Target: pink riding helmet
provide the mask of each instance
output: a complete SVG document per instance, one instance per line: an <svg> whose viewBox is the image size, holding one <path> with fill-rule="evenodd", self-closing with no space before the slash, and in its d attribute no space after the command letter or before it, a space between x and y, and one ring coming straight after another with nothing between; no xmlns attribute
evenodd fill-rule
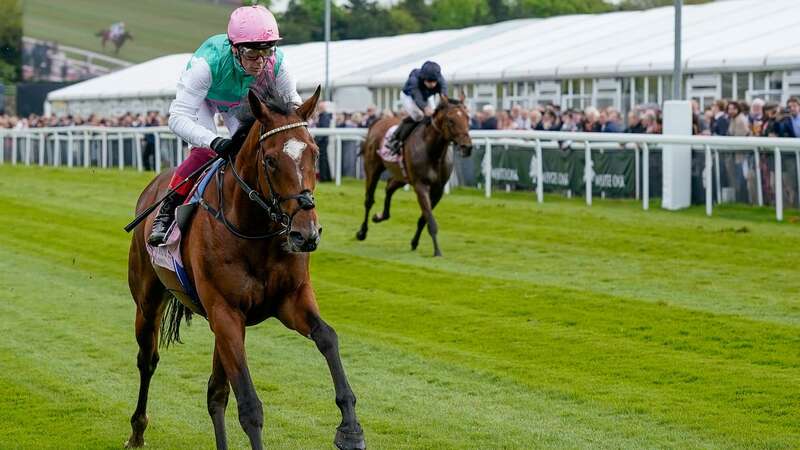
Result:
<svg viewBox="0 0 800 450"><path fill-rule="evenodd" d="M233 45L252 42L267 42L280 40L278 26L276 20L271 12L261 5L236 8L231 14L227 30L227 34L229 39Z"/></svg>

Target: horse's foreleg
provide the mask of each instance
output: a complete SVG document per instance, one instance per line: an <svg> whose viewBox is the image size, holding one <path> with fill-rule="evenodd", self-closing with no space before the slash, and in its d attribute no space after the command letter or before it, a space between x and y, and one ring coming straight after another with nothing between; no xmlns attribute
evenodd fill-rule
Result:
<svg viewBox="0 0 800 450"><path fill-rule="evenodd" d="M392 197L396 190L404 186L407 183L403 180L399 180L391 179L387 184L385 193L384 208L382 214L375 214L371 220L376 223L390 219L390 211L391 201Z"/></svg>
<svg viewBox="0 0 800 450"><path fill-rule="evenodd" d="M215 336L215 351L235 394L237 401L240 424L247 435L253 449L262 449L262 441L261 434L263 426L263 413L262 404L257 395L247 365L244 346L245 330L244 316L224 306L217 306L225 302L220 298L216 308L209 308L209 321Z"/></svg>
<svg viewBox="0 0 800 450"><path fill-rule="evenodd" d="M419 182L414 185L417 196L418 202L422 211L422 216L427 224L429 233L431 235L434 247L434 256L442 256L438 243L437 235L438 231L438 225L433 215L432 210L433 208L431 200L431 186Z"/></svg>
<svg viewBox="0 0 800 450"><path fill-rule="evenodd" d="M213 423L217 448L219 450L227 449L226 433L225 426L225 411L228 403L230 388L218 351L215 348L213 359L213 364L212 373L209 379L208 386L207 399L208 411Z"/></svg>
<svg viewBox="0 0 800 450"><path fill-rule="evenodd" d="M326 359L333 381L335 393L335 401L342 415L342 420L336 431L334 443L341 450L360 450L366 448L362 429L357 419L355 410L356 398L348 382L339 354L338 338L335 330L321 319L313 291L309 284L304 284L295 297L286 301L278 315L279 319L288 327L313 340L319 350Z"/></svg>
<svg viewBox="0 0 800 450"><path fill-rule="evenodd" d="M137 365L140 375L140 385L137 406L130 420L132 429L131 436L125 444L125 448L136 448L144 446L144 439L143 435L149 421L146 411L150 382L159 361L158 348L158 339L159 321L157 316L160 312L158 298L151 302L144 302L137 304L135 327L136 331L136 337L139 347L137 359Z"/></svg>
<svg viewBox="0 0 800 450"><path fill-rule="evenodd" d="M356 236L358 240L363 240L366 238L368 227L369 212L374 203L374 195L382 170L383 165L377 166L373 164L374 167L367 167L365 163L366 175L366 180L365 211L364 218L361 227Z"/></svg>

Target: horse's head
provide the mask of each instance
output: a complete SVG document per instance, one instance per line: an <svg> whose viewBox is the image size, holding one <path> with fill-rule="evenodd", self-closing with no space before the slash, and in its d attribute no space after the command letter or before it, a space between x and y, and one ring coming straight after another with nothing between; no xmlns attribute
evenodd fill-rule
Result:
<svg viewBox="0 0 800 450"><path fill-rule="evenodd" d="M309 252L315 250L320 240L322 228L319 223L313 195L316 183L316 165L320 150L304 124L315 110L320 94L319 86L314 95L295 110L271 90L266 93L264 103L251 90L248 96L251 109L260 126L254 126L248 138L237 160L244 159L244 164L256 165L259 190L264 194L274 213L280 216L278 220L288 227L286 246L291 252Z"/></svg>
<svg viewBox="0 0 800 450"><path fill-rule="evenodd" d="M472 143L469 133L469 117L468 112L464 103L464 96L462 91L459 100L449 99L446 95L442 95L433 116L433 121L435 125L441 132L444 138L448 141L454 142L459 148L463 157L469 157L472 150Z"/></svg>

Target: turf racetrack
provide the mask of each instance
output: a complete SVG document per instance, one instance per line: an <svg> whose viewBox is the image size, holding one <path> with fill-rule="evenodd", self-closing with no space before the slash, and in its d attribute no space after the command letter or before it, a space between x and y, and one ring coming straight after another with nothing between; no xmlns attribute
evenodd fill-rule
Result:
<svg viewBox="0 0 800 450"><path fill-rule="evenodd" d="M415 254L407 248L419 212L411 193L398 192L392 220L372 227L366 242L354 241L363 206L362 182L348 181L344 186L320 185L316 193L324 231L321 247L312 257L312 276L324 318L339 332L343 360L358 400L357 408L370 449L564 448L799 448L800 444L800 316L798 264L800 225L774 222L772 210L743 207L718 208L709 220L700 207L685 212L643 211L637 202L598 200L590 209L579 201L550 197L539 206L530 194L501 194L487 201L476 190L461 190L445 198L437 211L444 259L434 259L427 234ZM129 237L121 229L131 218L134 201L150 175L126 171L0 166L0 448L119 448L127 437L138 384L133 326L134 308L125 280ZM264 440L268 449L330 449L339 416L327 367L312 343L271 320L247 330L250 369L265 410ZM213 338L204 320L196 317L191 327L182 329L185 344L164 351L150 391L150 426L145 435L149 449L210 449L215 444L205 401ZM227 411L230 447L246 447L233 396Z"/></svg>

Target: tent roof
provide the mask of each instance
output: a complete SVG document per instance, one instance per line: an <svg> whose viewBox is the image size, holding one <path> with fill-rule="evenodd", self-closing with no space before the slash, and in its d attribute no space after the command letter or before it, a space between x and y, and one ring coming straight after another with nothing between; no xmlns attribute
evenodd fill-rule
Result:
<svg viewBox="0 0 800 450"><path fill-rule="evenodd" d="M427 60L435 60L442 66L446 79L455 82L499 81L505 79L558 79L562 78L641 75L671 72L673 63L673 7L665 7L647 10L590 15L571 15L542 19L523 19L476 27L358 40L330 42L330 78L332 86L398 86L404 82L409 72ZM796 32L800 8L798 0L731 0L683 7L683 62L685 71L776 70L800 65L800 33ZM59 100L173 96L176 82L190 55L180 54L163 57L52 92L47 99ZM284 46L288 65L297 79L299 90L309 90L325 81L325 45L321 42Z"/></svg>

